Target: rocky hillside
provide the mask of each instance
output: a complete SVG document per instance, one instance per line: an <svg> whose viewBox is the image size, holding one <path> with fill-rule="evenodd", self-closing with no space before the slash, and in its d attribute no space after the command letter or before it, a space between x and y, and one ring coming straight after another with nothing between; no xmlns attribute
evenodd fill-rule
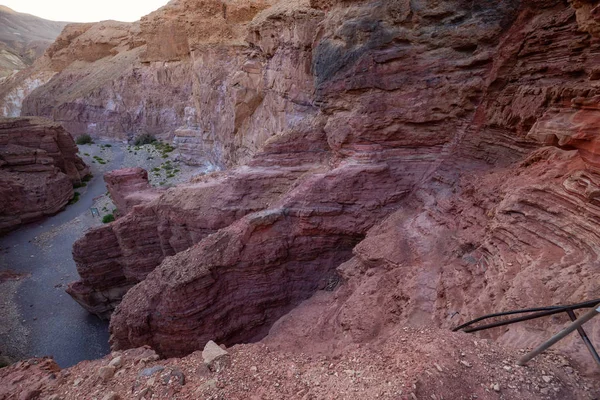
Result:
<svg viewBox="0 0 600 400"><path fill-rule="evenodd" d="M33 64L36 59L42 56L45 51L56 39L66 24L65 22L60 22L50 21L27 14L19 13L7 7L0 5L0 79L12 74L13 72L22 70Z"/></svg>
<svg viewBox="0 0 600 400"><path fill-rule="evenodd" d="M175 188L110 225L90 232L75 245L74 254L82 280L71 285L68 292L93 313L106 317L130 288L111 320L113 347L126 348L148 344L164 355L185 355L203 346L210 338L229 344L261 339L275 321L318 290L342 285L334 307L336 316L321 327L339 340L370 341L398 323L451 327L471 317L498 310L583 301L597 294L595 185L596 56L598 49L589 5L546 0L535 3L500 2L486 8L457 1L443 4L362 2L279 3L247 19L230 21L214 11L231 32L247 29L245 46L235 39L215 42L213 37L203 32L202 52L180 55L181 61L149 62L139 73L193 65L195 80L191 99L202 103L204 112L194 114L202 133L190 134L202 156L232 166L249 156L246 165ZM559 319L521 325L491 334L503 342L522 347L536 341L565 321ZM146 29L150 21L171 18L182 6L188 19L199 2L176 2L145 20ZM44 86L27 98L26 105L51 99L43 96ZM586 363L585 349L572 340L570 350ZM160 56L146 44L139 49L140 57ZM590 326L591 337L598 339L598 324ZM215 1L215 10L232 4ZM186 19L177 29L191 29ZM48 86L60 84L62 72Z"/></svg>
<svg viewBox="0 0 600 400"><path fill-rule="evenodd" d="M0 235L23 224L56 213L65 207L73 197L73 185L80 182L89 172L88 168L77 155L77 148L71 136L59 124L40 118L24 118L10 119L0 118Z"/></svg>
<svg viewBox="0 0 600 400"><path fill-rule="evenodd" d="M472 341L468 336L429 329L413 329L403 328L376 343L340 349L328 354L315 354L313 347L286 349L268 341L260 344L238 345L224 351L212 342L203 350L182 358L162 359L148 347L115 352L101 360L85 361L70 369L62 370L49 358L28 360L0 370L0 398L16 398L61 400L94 399L110 400L129 399L224 399L241 400L316 399L407 400L422 399L543 400L592 400L599 389L598 383L577 373L566 358L557 354L543 355L532 367L524 368L513 365L518 355L484 340Z"/></svg>
<svg viewBox="0 0 600 400"><path fill-rule="evenodd" d="M255 1L176 0L135 24L70 25L36 65L13 80L2 96L4 109L52 117L76 132L123 138L150 132L175 142L187 162L212 164L228 169L196 179L138 203L116 222L88 232L72 249L81 279L69 285L68 293L93 314L111 318L111 345L116 351L150 345L161 357L183 357L202 349L210 339L229 346L262 340L287 351L327 357L392 341L402 329L430 328L442 332L479 315L502 310L579 302L600 297L600 247L598 193L600 181L597 139L600 102L597 61L600 50L597 0L496 1L368 0ZM569 321L566 315L497 329L480 334L507 347L522 349L538 343ZM584 374L592 374L592 359L574 335L556 347ZM600 343L600 319L585 325L592 342ZM548 389L542 396L582 398L580 393ZM41 84L21 101L24 87L34 82ZM529 383L514 398L531 398ZM282 387L289 387L295 375L292 369ZM312 398L299 387L296 398ZM134 371L121 373L135 381ZM421 352L436 353L436 345Z"/></svg>

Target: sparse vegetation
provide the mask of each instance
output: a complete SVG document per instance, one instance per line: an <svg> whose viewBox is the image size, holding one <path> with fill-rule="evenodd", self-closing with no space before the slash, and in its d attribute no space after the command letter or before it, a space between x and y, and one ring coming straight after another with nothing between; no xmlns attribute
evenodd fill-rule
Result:
<svg viewBox="0 0 600 400"><path fill-rule="evenodd" d="M98 156L94 156L93 158L100 164L103 165L108 163L105 160ZM93 160L92 162L94 162Z"/></svg>
<svg viewBox="0 0 600 400"><path fill-rule="evenodd" d="M83 187L86 187L87 185L88 184L84 182L81 182L73 184L73 188L75 189Z"/></svg>
<svg viewBox="0 0 600 400"><path fill-rule="evenodd" d="M102 219L102 222L106 224L107 223L109 223L115 221L115 218L113 213L105 215Z"/></svg>
<svg viewBox="0 0 600 400"><path fill-rule="evenodd" d="M80 198L80 193L76 191L77 192L74 192L73 198L70 200L68 204L71 205L72 205L78 202Z"/></svg>
<svg viewBox="0 0 600 400"><path fill-rule="evenodd" d="M11 365L11 361L8 357L2 356L0 356L0 368L3 368Z"/></svg>
<svg viewBox="0 0 600 400"><path fill-rule="evenodd" d="M152 143L156 150L160 153L162 158L168 158L169 154L175 150L175 147L174 147L168 143L165 143L157 141L157 142Z"/></svg>
<svg viewBox="0 0 600 400"><path fill-rule="evenodd" d="M143 134L134 139L134 145L136 146L140 146L153 143L157 140L153 135L149 134Z"/></svg>
<svg viewBox="0 0 600 400"><path fill-rule="evenodd" d="M83 134L76 139L76 144L79 145L93 144L94 142L90 135L88 134Z"/></svg>
<svg viewBox="0 0 600 400"><path fill-rule="evenodd" d="M93 175L91 174L89 174L84 177L83 177L82 181L85 182L90 182L93 177Z"/></svg>

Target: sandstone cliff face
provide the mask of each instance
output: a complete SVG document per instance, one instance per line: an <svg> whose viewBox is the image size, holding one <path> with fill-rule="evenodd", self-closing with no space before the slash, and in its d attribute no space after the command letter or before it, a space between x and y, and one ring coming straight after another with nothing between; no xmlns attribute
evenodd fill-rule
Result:
<svg viewBox="0 0 600 400"><path fill-rule="evenodd" d="M82 178L89 173L88 168L76 154L77 148L71 136L59 125L40 118L21 118L17 119L0 119L0 234L13 229L24 223L55 213L62 209L73 196L73 183L80 183Z"/></svg>
<svg viewBox="0 0 600 400"><path fill-rule="evenodd" d="M153 200L159 196L159 191L152 188L149 183L148 178L148 172L141 168L137 167L112 171L104 175L104 179L111 197L118 211L118 215L127 215L133 208L136 205Z"/></svg>
<svg viewBox="0 0 600 400"><path fill-rule="evenodd" d="M339 343L372 341L399 324L451 326L483 313L514 308L583 301L598 292L597 181L598 46L592 3L543 0L533 2L401 1L222 2L175 1L137 24L71 27L46 61L59 73L25 99L23 111L59 118L76 131L118 137L149 131L175 140L187 162L235 167L170 190L148 203L136 205L119 221L92 231L75 244L73 253L82 279L69 287L69 293L90 311L107 318L116 306L111 323L113 348L127 348L148 344L164 355L182 355L198 350L209 338L229 344L260 339L279 318L320 289L336 290L327 303L327 319L314 317L297 344L327 337ZM564 321L557 319L527 324L488 334L519 347L531 344ZM568 341L564 346L585 363L584 350ZM599 323L588 328L593 339L599 339ZM99 47L88 54L81 45L89 42ZM306 321L289 315L290 327ZM168 41L158 42L166 30L172 34Z"/></svg>
<svg viewBox="0 0 600 400"><path fill-rule="evenodd" d="M537 269L511 260L495 243L507 231L516 238L526 235L507 217L515 203L531 204L536 194L557 190L548 180L545 189L527 189L539 176L535 164L520 161L536 148L549 143L550 134L538 132L557 108L568 114L571 100L593 96L592 69L596 49L588 33L579 30L572 7L550 1L527 5L504 1L484 7L455 1L437 5L426 2L396 3L362 2L301 5L278 4L258 15L247 28L256 58L283 71L272 82L287 83L281 76L309 76L281 89L286 97L294 96L309 105L294 128L272 136L247 165L185 187L172 189L151 205L139 207L120 221L77 242L74 252L83 279L70 290L98 297L89 302L91 310L106 316L125 291L148 276L130 291L112 318L113 345L118 348L149 344L165 355L182 355L201 347L210 338L229 343L260 338L274 321L318 289L334 288L341 276L347 282L345 302L338 303L339 318L324 324L356 341L373 339L390 325L404 321L450 326L460 321L448 316L458 310L463 318L503 308L582 300L595 289L577 293L566 290L561 295L509 298L498 284L503 274L522 274L514 290L533 284L557 286L563 277L540 278ZM538 151L530 159L545 159L560 172L590 146L582 145L575 156L563 149ZM532 249L529 258L545 268L552 258ZM214 145L201 141L213 150L233 143L221 140ZM237 114L218 115L236 126ZM112 258L100 260L93 257L109 249ZM523 223L527 227L546 218L539 215ZM243 97L254 96L244 83ZM550 55L545 47L551 40L554 45ZM237 93L225 93L225 98L237 97ZM304 56L312 61L307 70Z"/></svg>
<svg viewBox="0 0 600 400"><path fill-rule="evenodd" d="M310 8L307 1L265 10L274 1L203 1L187 0L175 2L133 24L123 24L109 21L96 24L69 25L42 59L23 76L0 87L0 108L5 114L42 115L61 122L74 136L87 132L94 136L127 139L142 133L150 133L178 144L182 160L195 165L232 166L246 161L273 135L293 127L304 115L317 111L311 104L313 87L310 69L312 34L322 15L321 11ZM261 41L268 42L268 53L254 50ZM25 79L39 83L26 91L22 86ZM292 17L291 8L304 10ZM45 80L35 80L43 71Z"/></svg>

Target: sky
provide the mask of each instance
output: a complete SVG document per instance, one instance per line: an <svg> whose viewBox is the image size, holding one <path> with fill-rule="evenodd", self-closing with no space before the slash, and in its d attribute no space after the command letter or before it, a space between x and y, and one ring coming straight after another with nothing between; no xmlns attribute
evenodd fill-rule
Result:
<svg viewBox="0 0 600 400"><path fill-rule="evenodd" d="M0 0L0 5L4 5L16 11L31 14L46 19L58 21L77 22L95 22L109 19L127 22L131 22L135 21L166 4L169 0Z"/></svg>

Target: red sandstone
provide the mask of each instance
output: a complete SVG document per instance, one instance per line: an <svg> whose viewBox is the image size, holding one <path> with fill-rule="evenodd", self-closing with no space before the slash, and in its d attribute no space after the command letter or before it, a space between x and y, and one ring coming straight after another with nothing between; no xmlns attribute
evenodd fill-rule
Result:
<svg viewBox="0 0 600 400"><path fill-rule="evenodd" d="M88 168L76 154L78 149L71 136L58 124L39 118L17 118L15 119L0 119L0 233L13 229L24 223L30 222L56 213L62 209L73 196L73 184L80 183L82 178L89 173Z"/></svg>

